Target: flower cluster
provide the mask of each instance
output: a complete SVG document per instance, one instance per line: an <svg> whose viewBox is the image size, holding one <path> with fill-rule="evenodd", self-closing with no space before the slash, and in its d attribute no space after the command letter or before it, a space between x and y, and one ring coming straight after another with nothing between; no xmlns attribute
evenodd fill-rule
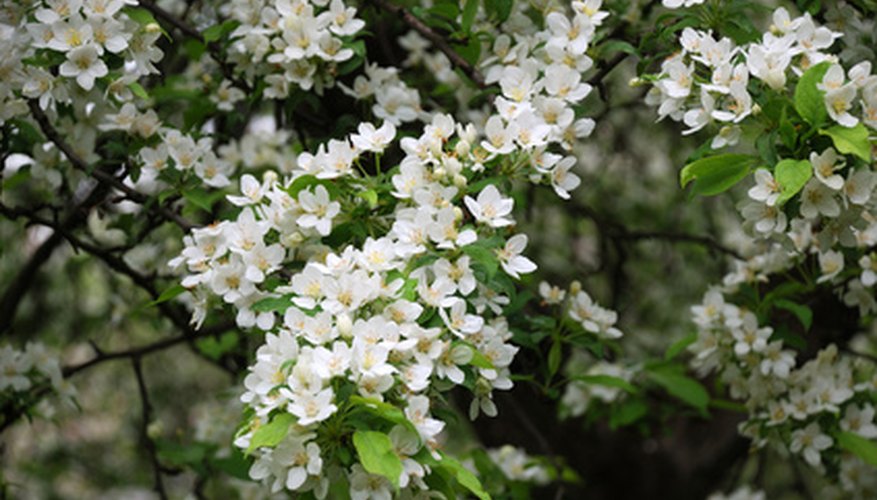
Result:
<svg viewBox="0 0 877 500"><path fill-rule="evenodd" d="M354 168L366 154L378 158L396 134L390 122L378 127L366 123L345 140L334 140L314 154L301 153L291 176L283 181L271 171L261 182L249 174L242 177L240 196L229 196L229 201L242 208L236 219L194 230L175 266L185 265L190 273L182 283L204 299L213 294L236 308L238 325L270 331L245 382L244 401L254 409L255 419L237 441L239 446L249 447L260 427L284 415L295 416L296 427L277 448L259 448L260 457L250 474L259 479L273 477L275 486L298 490L324 487L317 477L333 444L323 424L330 419L343 420L355 403L351 392L367 401L390 402L400 408L418 431L412 436L397 427L389 436L413 449L404 456L414 455L424 444L433 447L444 423L430 416L430 388L440 382L466 386L474 393L469 416L497 414L491 390L512 388L508 368L518 348L508 344L511 334L501 315L510 283L497 270L515 279L537 267L523 255L527 236L509 234L513 202L490 183L471 195L461 196L471 177L486 168L474 145L479 141L474 126L457 124L449 115L436 115L419 138L403 138L400 145L407 155L387 184L393 185L392 198L381 201L394 206L390 225L373 221L387 233L332 252L320 242L336 234L332 229L355 223L347 215L366 202L366 196L350 196L366 187L371 178L359 176ZM285 283L277 281L277 272L295 260L304 266ZM422 488L423 468L405 468L412 485ZM348 477L353 492L365 473L354 464ZM202 321L206 313L206 299L196 311L195 322ZM302 450L310 457L302 470L295 465ZM459 203L468 209L472 223L466 224Z"/></svg>
<svg viewBox="0 0 877 500"><path fill-rule="evenodd" d="M75 396L75 389L63 377L58 358L43 344L39 342L28 342L24 350L17 350L9 345L4 345L0 350L0 395L3 401L9 401L19 395L26 395L28 391L45 383L50 384L53 391L68 401L72 401Z"/></svg>
<svg viewBox="0 0 877 500"><path fill-rule="evenodd" d="M865 465L860 459L842 452L837 440L842 433L851 433L866 439L877 438L871 395L875 387L875 365L839 353L837 345L831 344L819 351L814 358L799 366L800 353L786 346L785 339L771 327L761 325L755 313L733 303L730 299L743 283L753 284L767 279L768 275L786 271L798 261L777 248L772 255L752 260L726 278L726 287L710 289L702 303L691 309L698 328L697 340L688 348L695 354L691 364L704 376L715 371L733 398L744 401L750 418L740 426L741 432L750 437L759 448L769 443L786 448L811 466L832 471L860 468ZM860 480L844 479L840 483L849 493L872 487L865 473Z"/></svg>
<svg viewBox="0 0 877 500"><path fill-rule="evenodd" d="M499 84L502 92L495 101L498 114L488 118L486 132L490 144L484 148L492 153L505 151L515 141L526 147L535 148L533 163L539 173L549 178L559 195L566 198L566 192L576 187L581 180L569 171L574 161L561 161L561 157L553 154L543 154L546 143L559 143L568 151L576 139L589 136L595 125L590 118L577 118L574 108L590 94L592 87L581 76L594 65L587 52L596 30L608 14L600 9L602 1L572 2L572 17L560 11L552 11L545 16L545 29L538 30L534 25L518 18L511 35L503 33L496 38L492 45L490 55L481 62L486 71L485 82Z"/></svg>
<svg viewBox="0 0 877 500"><path fill-rule="evenodd" d="M237 0L222 6L229 18L240 23L231 33L230 60L235 63L236 68L246 74L248 79L264 78L266 84L265 97L284 100L289 94L291 84L305 91L313 89L317 92L334 85L334 75L337 65L353 58L355 53L349 40L365 26L364 21L356 17L356 9L347 5L341 0L303 0L257 1Z"/></svg>
<svg viewBox="0 0 877 500"><path fill-rule="evenodd" d="M786 91L790 72L800 77L806 70L822 62L835 59L826 52L841 34L824 27L817 27L809 13L793 20L782 6L774 12L772 30L765 34L760 42L738 47L728 38L715 39L711 33L688 28L683 30L680 40L682 50L662 63L661 73L647 95L646 102L658 107L659 119L667 117L682 122L688 127L682 134L694 133L715 122L720 124L719 132L712 140L712 148L717 149L736 144L741 136L740 123L758 109L748 87L751 77L774 91ZM831 117L843 124L851 123L843 114L847 108L842 109L841 101L847 104L851 87L845 87L842 92L826 92L826 104ZM827 82L832 86L837 83L835 78ZM857 71L870 71L863 67Z"/></svg>
<svg viewBox="0 0 877 500"><path fill-rule="evenodd" d="M360 75L354 80L353 87L349 88L340 83L339 86L345 93L359 100L373 99L372 113L378 118L398 126L406 122L428 119L429 115L424 112L421 106L420 95L417 90L409 87L400 79L397 68L381 67L373 63L366 66L364 70L364 75Z"/></svg>

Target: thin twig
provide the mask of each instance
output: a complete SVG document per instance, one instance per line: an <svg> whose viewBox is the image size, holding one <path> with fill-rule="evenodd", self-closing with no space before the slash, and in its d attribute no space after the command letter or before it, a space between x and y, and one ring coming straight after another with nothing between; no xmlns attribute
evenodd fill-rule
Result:
<svg viewBox="0 0 877 500"><path fill-rule="evenodd" d="M50 122L48 117L34 100L27 101L32 114L43 133L68 159L75 168L93 177L101 183L123 192L132 201L142 204L148 209L156 212L166 219L175 223L186 232L197 226L170 209L160 204L151 204L150 197L126 185L112 174L101 169L96 168L92 169L88 165L61 136Z"/></svg>
<svg viewBox="0 0 877 500"><path fill-rule="evenodd" d="M162 468L158 458L157 450L154 442L149 434L149 428L152 410L145 381L143 376L140 357L133 357L131 360L137 381L142 408L142 419L141 432L143 441L152 464L154 480L154 489L158 495L162 500L166 500L168 497L164 487L162 476Z"/></svg>
<svg viewBox="0 0 877 500"><path fill-rule="evenodd" d="M484 77L478 69L466 60L452 48L444 36L435 31L424 23L410 12L401 6L393 4L386 0L371 0L380 8L399 17L403 22L429 40L433 45L437 49L447 56L451 63L462 71L481 89L487 88Z"/></svg>
<svg viewBox="0 0 877 500"><path fill-rule="evenodd" d="M219 65L224 77L228 80L235 86L247 93L251 93L254 89L244 80L235 75L233 66L223 57L222 48L216 41L207 42L201 33L181 19L149 0L141 0L139 5L149 11L157 18L170 24L186 37L200 42L205 45L211 58Z"/></svg>

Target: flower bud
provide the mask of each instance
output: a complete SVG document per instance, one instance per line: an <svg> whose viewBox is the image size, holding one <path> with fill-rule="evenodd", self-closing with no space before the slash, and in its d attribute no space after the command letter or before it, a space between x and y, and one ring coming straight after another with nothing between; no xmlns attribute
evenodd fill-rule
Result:
<svg viewBox="0 0 877 500"><path fill-rule="evenodd" d="M471 146L469 142L465 140L459 140L455 146L455 153L460 157L464 157L468 156Z"/></svg>
<svg viewBox="0 0 877 500"><path fill-rule="evenodd" d="M579 293L582 289L582 285L581 284L578 280L574 280L574 281L570 283L570 288L569 286L570 293L574 295L575 294Z"/></svg>
<svg viewBox="0 0 877 500"><path fill-rule="evenodd" d="M453 207L455 221L459 221L462 220L463 216L463 212L461 208L457 206Z"/></svg>
<svg viewBox="0 0 877 500"><path fill-rule="evenodd" d="M465 187L466 186L468 181L467 180L463 175L459 174L458 174L453 177L453 182L456 187L461 189Z"/></svg>
<svg viewBox="0 0 877 500"><path fill-rule="evenodd" d="M146 24L144 28L144 30L148 33L153 33L160 32L161 28L159 24L155 22L151 22L147 24Z"/></svg>
<svg viewBox="0 0 877 500"><path fill-rule="evenodd" d="M350 316L346 313L340 313L336 318L336 325L338 329L340 335L345 338L350 338L352 334L352 329L353 325Z"/></svg>
<svg viewBox="0 0 877 500"><path fill-rule="evenodd" d="M159 419L148 424L146 432L148 437L151 439L155 439L161 436L163 429L163 424Z"/></svg>

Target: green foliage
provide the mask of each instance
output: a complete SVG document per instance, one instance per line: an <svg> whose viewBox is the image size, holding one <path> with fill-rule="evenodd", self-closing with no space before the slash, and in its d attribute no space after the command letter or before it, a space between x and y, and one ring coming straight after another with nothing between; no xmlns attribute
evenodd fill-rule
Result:
<svg viewBox="0 0 877 500"><path fill-rule="evenodd" d="M260 427L256 430L251 438L250 444L247 450L247 454L260 447L273 447L279 444L285 438L289 431L290 427L295 421L295 417L288 413L281 413L276 416L267 424Z"/></svg>
<svg viewBox="0 0 877 500"><path fill-rule="evenodd" d="M864 124L860 123L853 127L849 128L838 125L819 131L820 134L829 136L832 140L835 148L840 152L846 154L852 154L867 162L871 161L871 144L869 138L869 133Z"/></svg>
<svg viewBox="0 0 877 500"><path fill-rule="evenodd" d="M353 443L363 468L370 473L380 475L388 479L394 487L398 489L400 476L403 471L403 466L400 458L395 452L392 442L387 434L376 431L368 431L358 430L353 435Z"/></svg>
<svg viewBox="0 0 877 500"><path fill-rule="evenodd" d="M877 443L851 432L844 431L839 433L835 436L840 447L854 454L870 465L877 467Z"/></svg>
<svg viewBox="0 0 877 500"><path fill-rule="evenodd" d="M813 174L813 168L808 160L799 160L785 159L777 163L775 173L775 179L781 188L781 192L777 202L780 206L786 202L801 191Z"/></svg>
<svg viewBox="0 0 877 500"><path fill-rule="evenodd" d="M817 86L822 80L830 65L827 61L809 68L801 77L795 89L794 98L794 102L795 108L800 116L813 127L818 127L825 121L828 115L825 108L823 91L819 90Z"/></svg>
<svg viewBox="0 0 877 500"><path fill-rule="evenodd" d="M701 383L685 374L681 366L667 365L659 365L648 370L648 377L655 383L665 389L668 393L695 408L702 414L706 415L706 409L710 400L709 394Z"/></svg>
<svg viewBox="0 0 877 500"><path fill-rule="evenodd" d="M680 172L680 184L684 189L690 182L695 181L692 191L693 194L707 196L716 195L728 190L747 176L757 160L750 155L738 154L722 154L700 159L686 165Z"/></svg>

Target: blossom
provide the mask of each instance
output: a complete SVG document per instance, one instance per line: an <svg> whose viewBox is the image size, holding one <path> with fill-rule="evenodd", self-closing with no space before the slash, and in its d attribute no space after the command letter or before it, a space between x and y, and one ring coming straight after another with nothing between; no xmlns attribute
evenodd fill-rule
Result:
<svg viewBox="0 0 877 500"><path fill-rule="evenodd" d="M508 239L504 247L496 252L501 266L506 273L515 278L520 278L520 274L527 274L536 270L536 265L529 259L521 254L526 247L528 238L525 234L517 234Z"/></svg>
<svg viewBox="0 0 877 500"><path fill-rule="evenodd" d="M336 202L330 201L328 192L323 185L317 185L313 192L306 190L302 190L298 196L299 203L302 209L305 213L298 218L297 222L301 227L308 228L314 228L321 236L327 236L331 231L332 219L340 213L340 203Z"/></svg>
<svg viewBox="0 0 877 500"><path fill-rule="evenodd" d="M510 225L515 222L509 217L514 205L514 201L510 198L503 198L498 189L491 184L482 189L476 200L468 195L464 197L464 202L469 210L477 221L484 223L496 228Z"/></svg>
<svg viewBox="0 0 877 500"><path fill-rule="evenodd" d="M817 423L813 422L803 429L795 430L792 434L790 449L793 453L802 453L806 462L813 466L817 466L821 464L821 452L831 447L835 441L823 432Z"/></svg>
<svg viewBox="0 0 877 500"><path fill-rule="evenodd" d="M96 46L92 44L88 44L74 48L67 53L67 60L59 67L59 72L62 76L71 77L75 77L77 84L87 91L93 89L95 79L108 75L108 69L105 63L100 58Z"/></svg>

